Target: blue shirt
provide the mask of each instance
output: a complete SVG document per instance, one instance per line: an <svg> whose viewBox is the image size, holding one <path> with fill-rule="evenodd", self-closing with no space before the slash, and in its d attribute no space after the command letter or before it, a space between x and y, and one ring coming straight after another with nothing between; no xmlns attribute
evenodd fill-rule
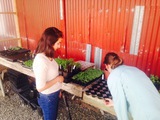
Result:
<svg viewBox="0 0 160 120"><path fill-rule="evenodd" d="M108 85L110 92L111 92L114 104L114 108L117 115L118 120L129 120L131 119L130 115L132 116L133 120L160 120L160 95L155 87L151 81L146 75L145 73L138 69L139 68L123 65L122 65L112 70L108 78Z"/></svg>

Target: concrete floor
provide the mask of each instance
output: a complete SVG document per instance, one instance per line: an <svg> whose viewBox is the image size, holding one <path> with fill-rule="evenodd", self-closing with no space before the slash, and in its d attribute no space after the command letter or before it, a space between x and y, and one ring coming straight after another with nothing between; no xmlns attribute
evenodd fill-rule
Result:
<svg viewBox="0 0 160 120"><path fill-rule="evenodd" d="M42 120L42 116L40 116L38 110L33 110L30 105L26 104L25 105L23 101L19 96L19 95L14 92L13 91L10 86L10 82L9 81L5 81L4 84L5 91L9 93L4 97L0 96L0 120ZM114 116L108 113L104 112L104 114L102 115L99 109L95 108L94 107L89 105L82 102L80 98L76 98L73 100L71 99L72 95L71 94L67 94L68 102L71 114L72 120L116 120L118 119ZM68 113L66 109L66 107L62 99L60 99L58 113L58 120L68 120Z"/></svg>

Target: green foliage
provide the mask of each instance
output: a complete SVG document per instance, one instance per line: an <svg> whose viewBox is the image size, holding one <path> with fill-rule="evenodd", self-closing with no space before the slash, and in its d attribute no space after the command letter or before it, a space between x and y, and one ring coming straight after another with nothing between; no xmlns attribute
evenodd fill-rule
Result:
<svg viewBox="0 0 160 120"><path fill-rule="evenodd" d="M151 81L155 84L155 83L160 84L160 81L158 76L151 74L150 77Z"/></svg>
<svg viewBox="0 0 160 120"><path fill-rule="evenodd" d="M73 62L69 65L74 66L77 68L81 68L81 64L77 62Z"/></svg>
<svg viewBox="0 0 160 120"><path fill-rule="evenodd" d="M84 84L94 80L102 75L103 73L101 70L97 69L90 68L88 69L73 76L72 79L75 81L80 81L81 83L85 83Z"/></svg>
<svg viewBox="0 0 160 120"><path fill-rule="evenodd" d="M75 61L71 58L69 59L55 58L55 60L58 64L58 65L62 67L63 71L68 71L68 69L74 66L76 67L74 68L79 68L82 66L78 63L74 62Z"/></svg>
<svg viewBox="0 0 160 120"><path fill-rule="evenodd" d="M29 67L31 68L33 64L33 60L29 59L31 60L28 60L24 62L23 63L24 66Z"/></svg>
<svg viewBox="0 0 160 120"><path fill-rule="evenodd" d="M10 49L8 50L16 51L22 49L21 47L17 46L15 47L8 48Z"/></svg>
<svg viewBox="0 0 160 120"><path fill-rule="evenodd" d="M160 78L156 75L151 74L150 77L150 79L153 83L157 89L160 94Z"/></svg>

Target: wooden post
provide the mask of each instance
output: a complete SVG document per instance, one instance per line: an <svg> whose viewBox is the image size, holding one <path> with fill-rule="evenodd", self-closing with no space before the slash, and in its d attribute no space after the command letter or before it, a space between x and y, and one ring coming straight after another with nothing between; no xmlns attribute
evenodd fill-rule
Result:
<svg viewBox="0 0 160 120"><path fill-rule="evenodd" d="M16 29L16 32L18 40L18 46L22 47L20 46L22 46L21 41L19 28L18 17L17 13L16 0L12 0L13 10L15 12L14 17Z"/></svg>

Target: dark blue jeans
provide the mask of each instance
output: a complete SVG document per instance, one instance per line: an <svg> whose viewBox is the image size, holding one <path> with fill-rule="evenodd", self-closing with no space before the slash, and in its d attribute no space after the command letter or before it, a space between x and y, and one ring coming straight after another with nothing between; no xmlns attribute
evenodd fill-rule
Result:
<svg viewBox="0 0 160 120"><path fill-rule="evenodd" d="M42 110L43 114L44 120L56 120L57 116L58 108L59 96L59 92L61 91L59 91L49 94L45 94L39 93L39 95L38 102Z"/></svg>

